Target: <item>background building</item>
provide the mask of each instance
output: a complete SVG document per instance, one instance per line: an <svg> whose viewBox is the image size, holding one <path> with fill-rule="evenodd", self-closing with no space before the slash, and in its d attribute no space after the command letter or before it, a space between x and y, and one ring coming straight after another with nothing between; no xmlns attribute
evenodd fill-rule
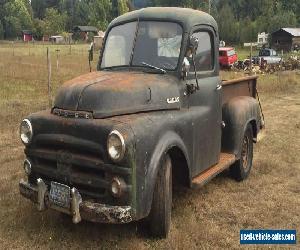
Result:
<svg viewBox="0 0 300 250"><path fill-rule="evenodd" d="M34 40L33 39L33 35L32 31L27 30L23 30L22 33L23 41L25 42Z"/></svg>
<svg viewBox="0 0 300 250"><path fill-rule="evenodd" d="M300 28L282 28L276 31L271 34L272 40L272 47L276 49L276 50L280 50L289 51L297 49L298 50L300 46Z"/></svg>

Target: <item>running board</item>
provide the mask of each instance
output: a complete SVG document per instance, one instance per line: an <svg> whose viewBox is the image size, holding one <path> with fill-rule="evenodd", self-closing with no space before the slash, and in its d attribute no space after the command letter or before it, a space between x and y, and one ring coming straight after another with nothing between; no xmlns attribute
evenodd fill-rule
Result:
<svg viewBox="0 0 300 250"><path fill-rule="evenodd" d="M217 175L223 171L231 166L236 160L235 156L234 154L222 153L220 155L219 163L218 163L215 165L204 171L204 172L192 179L192 188L197 188L202 186L208 182Z"/></svg>

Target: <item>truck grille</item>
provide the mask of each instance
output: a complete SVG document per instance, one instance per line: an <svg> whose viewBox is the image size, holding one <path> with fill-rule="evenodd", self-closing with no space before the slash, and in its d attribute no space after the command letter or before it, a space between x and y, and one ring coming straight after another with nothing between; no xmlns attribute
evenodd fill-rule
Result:
<svg viewBox="0 0 300 250"><path fill-rule="evenodd" d="M61 135L51 135L51 139L46 135L36 135L34 146L25 149L26 156L33 162L33 179L42 178L48 186L52 180L64 184L77 188L84 199L92 199L98 202L107 202L112 199L109 193L111 177L116 174L124 177L128 182L131 170L128 168L119 167L109 164L105 164L101 158L101 147L96 152L97 144L81 140L82 146L75 140L69 136Z"/></svg>

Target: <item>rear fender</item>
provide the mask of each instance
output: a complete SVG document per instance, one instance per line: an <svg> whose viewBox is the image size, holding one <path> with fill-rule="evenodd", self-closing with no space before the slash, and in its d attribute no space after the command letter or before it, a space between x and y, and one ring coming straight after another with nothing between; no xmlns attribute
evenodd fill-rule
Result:
<svg viewBox="0 0 300 250"><path fill-rule="evenodd" d="M222 116L225 123L222 133L222 152L232 153L239 157L241 148L240 147L244 132L246 128L249 123L252 125L254 140L256 140L260 127L261 122L260 117L259 105L256 99L252 97L243 96L239 96L231 99L223 105L222 110Z"/></svg>

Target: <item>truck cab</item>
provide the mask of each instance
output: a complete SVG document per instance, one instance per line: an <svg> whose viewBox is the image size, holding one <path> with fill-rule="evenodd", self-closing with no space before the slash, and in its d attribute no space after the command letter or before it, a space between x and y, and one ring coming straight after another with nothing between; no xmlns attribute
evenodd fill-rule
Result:
<svg viewBox="0 0 300 250"><path fill-rule="evenodd" d="M108 27L98 62L97 71L82 75L63 84L57 94L52 108L29 115L22 122L20 128L21 139L25 146L25 155L24 168L27 178L20 181L19 188L22 195L37 204L39 212L50 208L70 215L74 223L79 223L82 219L102 223L126 223L144 219L152 235L160 237L167 237L171 221L172 193L174 186L200 187L219 173L228 168L235 179L239 181L244 180L249 175L252 165L253 145L263 124L259 105L256 99L256 77L250 77L228 81L221 81L219 74L219 39L217 23L209 14L196 10L177 8L163 8L157 7L132 11L113 20Z"/></svg>

